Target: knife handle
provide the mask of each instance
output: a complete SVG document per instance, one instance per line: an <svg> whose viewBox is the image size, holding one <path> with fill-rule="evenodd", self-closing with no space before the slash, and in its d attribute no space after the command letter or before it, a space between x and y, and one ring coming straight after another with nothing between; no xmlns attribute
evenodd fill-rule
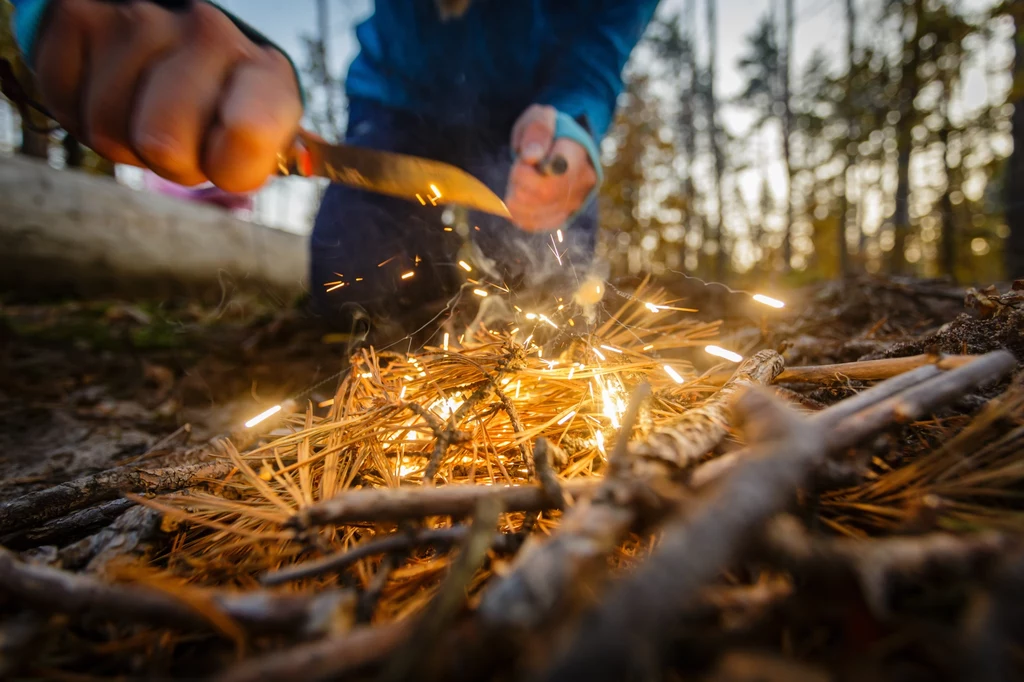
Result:
<svg viewBox="0 0 1024 682"><path fill-rule="evenodd" d="M560 154L547 157L541 160L536 166L537 171L542 175L548 176L552 175L557 176L563 175L568 169L568 163L564 156Z"/></svg>
<svg viewBox="0 0 1024 682"><path fill-rule="evenodd" d="M311 177L314 172L312 158L308 149L299 137L295 139L287 150L278 153L278 175L285 176Z"/></svg>

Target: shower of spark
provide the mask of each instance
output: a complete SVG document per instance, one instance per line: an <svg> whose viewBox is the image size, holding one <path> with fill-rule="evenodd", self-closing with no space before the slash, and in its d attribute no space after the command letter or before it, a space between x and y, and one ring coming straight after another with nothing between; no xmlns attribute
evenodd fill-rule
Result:
<svg viewBox="0 0 1024 682"><path fill-rule="evenodd" d="M739 363L743 360L742 356L732 351L713 345L708 345L704 349L708 354L728 360L735 363Z"/></svg>
<svg viewBox="0 0 1024 682"><path fill-rule="evenodd" d="M254 417L245 423L245 428L252 428L279 412L282 408L282 405L277 405Z"/></svg>

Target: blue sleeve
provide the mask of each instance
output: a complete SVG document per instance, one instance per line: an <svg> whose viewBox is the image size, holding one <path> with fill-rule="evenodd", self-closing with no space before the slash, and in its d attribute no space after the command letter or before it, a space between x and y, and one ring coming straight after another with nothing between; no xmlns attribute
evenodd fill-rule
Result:
<svg viewBox="0 0 1024 682"><path fill-rule="evenodd" d="M557 26L564 48L550 59L550 71L539 101L582 121L597 141L603 137L610 125L618 97L623 89L622 72L629 57L655 13L659 0L588 0L571 4L579 5L573 10L562 8L563 25Z"/></svg>
<svg viewBox="0 0 1024 682"><path fill-rule="evenodd" d="M14 10L14 34L23 54L27 56L31 55L34 48L35 39L49 0L11 0Z"/></svg>

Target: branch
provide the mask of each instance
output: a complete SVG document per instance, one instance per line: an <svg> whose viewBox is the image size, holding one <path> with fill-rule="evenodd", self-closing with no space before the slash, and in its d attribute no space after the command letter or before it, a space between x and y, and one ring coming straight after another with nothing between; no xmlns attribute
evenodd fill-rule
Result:
<svg viewBox="0 0 1024 682"><path fill-rule="evenodd" d="M151 470L147 471L134 466L121 467L94 475L77 479L0 504L0 534L6 534L40 525L86 507L120 497L123 492L135 492L166 493L194 486L205 480L222 478L232 471L231 463L210 462Z"/></svg>
<svg viewBox="0 0 1024 682"><path fill-rule="evenodd" d="M775 383L800 383L827 384L844 383L848 381L879 381L895 377L922 366L933 365L942 370L954 369L977 359L978 355L935 355L923 354L906 357L814 366L792 367L785 370L775 378ZM731 377L728 373L719 372L708 377L705 382L710 385L722 385Z"/></svg>

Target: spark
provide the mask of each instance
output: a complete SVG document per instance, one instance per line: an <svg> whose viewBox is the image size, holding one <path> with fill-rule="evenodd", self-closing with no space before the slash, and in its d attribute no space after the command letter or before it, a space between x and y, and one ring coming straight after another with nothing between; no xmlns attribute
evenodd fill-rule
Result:
<svg viewBox="0 0 1024 682"><path fill-rule="evenodd" d="M530 345L533 338L533 334L530 334L524 342L523 345L525 348L529 348Z"/></svg>
<svg viewBox="0 0 1024 682"><path fill-rule="evenodd" d="M705 346L705 352L718 357L737 363L741 362L744 358L742 356L732 351L730 351L714 345Z"/></svg>
<svg viewBox="0 0 1024 682"><path fill-rule="evenodd" d="M327 289L326 289L325 293L329 293L344 287L346 284L342 282L338 282L331 286ZM329 286L328 284L324 286Z"/></svg>
<svg viewBox="0 0 1024 682"><path fill-rule="evenodd" d="M553 235L551 238L551 246L549 247L555 256L559 266L563 265L562 261L561 256L558 251L555 242L555 238Z"/></svg>
<svg viewBox="0 0 1024 682"><path fill-rule="evenodd" d="M530 313L526 313L526 315L525 316L527 320L534 320L538 318L537 314L532 312Z"/></svg>
<svg viewBox="0 0 1024 682"><path fill-rule="evenodd" d="M408 271L401 276L401 279L404 280L410 279L415 276L415 272L413 271Z"/></svg>
<svg viewBox="0 0 1024 682"><path fill-rule="evenodd" d="M477 296L484 298L488 296L488 292L482 289L475 289L474 288L473 293Z"/></svg>
<svg viewBox="0 0 1024 682"><path fill-rule="evenodd" d="M322 408L327 407L333 406L335 401L333 398L318 403L318 407Z"/></svg>
<svg viewBox="0 0 1024 682"><path fill-rule="evenodd" d="M767 306L779 309L785 307L785 303L783 301L761 294L756 294L751 297L756 301Z"/></svg>
<svg viewBox="0 0 1024 682"><path fill-rule="evenodd" d="M466 261L462 260L461 259L458 263L461 268L468 272L472 272L472 268Z"/></svg>
<svg viewBox="0 0 1024 682"><path fill-rule="evenodd" d="M646 346L644 346L642 350L646 352L651 350L655 347L654 344L650 344Z"/></svg>
<svg viewBox="0 0 1024 682"><path fill-rule="evenodd" d="M393 260L398 256L396 255L397 256L393 256L378 264L378 268L382 267Z"/></svg>
<svg viewBox="0 0 1024 682"><path fill-rule="evenodd" d="M432 184L430 184L430 188L434 193L434 198L436 199L440 199L442 195L436 185Z"/></svg>
<svg viewBox="0 0 1024 682"><path fill-rule="evenodd" d="M447 226L443 228L445 232L453 232L454 230L455 229L449 226Z"/></svg>
<svg viewBox="0 0 1024 682"><path fill-rule="evenodd" d="M450 335L449 331L444 333L443 342L443 349L446 351L450 350L449 349L449 343Z"/></svg>
<svg viewBox="0 0 1024 682"><path fill-rule="evenodd" d="M520 395L521 383L521 379L516 381L516 386L515 393L514 395L516 399L519 399Z"/></svg>
<svg viewBox="0 0 1024 682"><path fill-rule="evenodd" d="M282 409L282 405L277 405L254 417L245 423L245 428L251 428L261 423L278 412Z"/></svg>
<svg viewBox="0 0 1024 682"><path fill-rule="evenodd" d="M572 410L560 420L556 423L559 425L563 425L573 417L575 416L577 410Z"/></svg>
<svg viewBox="0 0 1024 682"><path fill-rule="evenodd" d="M538 358L543 358L543 348L539 346L537 347L538 351Z"/></svg>
<svg viewBox="0 0 1024 682"><path fill-rule="evenodd" d="M607 345L601 345L601 348L608 351L618 354L622 354L624 352L623 351L614 347Z"/></svg>
<svg viewBox="0 0 1024 682"><path fill-rule="evenodd" d="M606 358L603 353L601 353L599 349L595 347L592 347L593 352L599 357L601 361L606 361Z"/></svg>
<svg viewBox="0 0 1024 682"><path fill-rule="evenodd" d="M574 321L571 317L568 321L568 323L570 327L574 327L575 325Z"/></svg>
<svg viewBox="0 0 1024 682"><path fill-rule="evenodd" d="M403 384L401 391L399 395L399 400L404 400L405 397L407 392L407 386Z"/></svg>
<svg viewBox="0 0 1024 682"><path fill-rule="evenodd" d="M363 278L361 277L355 279L356 282L360 282L363 281Z"/></svg>
<svg viewBox="0 0 1024 682"><path fill-rule="evenodd" d="M522 309L515 305L513 307L517 312L521 313L523 312Z"/></svg>
<svg viewBox="0 0 1024 682"><path fill-rule="evenodd" d="M540 320L546 323L555 329L559 329L559 326L554 322L542 314L538 316Z"/></svg>
<svg viewBox="0 0 1024 682"><path fill-rule="evenodd" d="M362 378L372 378L373 376L372 372L364 372L366 373L361 373L360 376Z"/></svg>
<svg viewBox="0 0 1024 682"><path fill-rule="evenodd" d="M660 307L654 304L649 302L644 302L645 307L653 313L657 313L661 311Z"/></svg>
<svg viewBox="0 0 1024 682"><path fill-rule="evenodd" d="M564 304L560 304L557 309L557 311L561 311L565 308Z"/></svg>
<svg viewBox="0 0 1024 682"><path fill-rule="evenodd" d="M684 379L674 368L669 365L665 365L664 369L669 376L678 384L684 384Z"/></svg>
<svg viewBox="0 0 1024 682"><path fill-rule="evenodd" d="M510 331L510 335L514 335L520 331L520 329L518 326Z"/></svg>
<svg viewBox="0 0 1024 682"><path fill-rule="evenodd" d="M561 229L558 229L556 232L558 242L562 244L564 240L563 237L563 233Z"/></svg>
<svg viewBox="0 0 1024 682"><path fill-rule="evenodd" d="M595 434L595 440L599 451L604 455L606 455L604 437L602 431L597 431Z"/></svg>
<svg viewBox="0 0 1024 682"><path fill-rule="evenodd" d="M575 367L571 367L569 370L567 378L568 380L572 380L576 369Z"/></svg>
<svg viewBox="0 0 1024 682"><path fill-rule="evenodd" d="M415 195L421 204L425 206L427 202L423 199L421 195L417 193L416 195Z"/></svg>

